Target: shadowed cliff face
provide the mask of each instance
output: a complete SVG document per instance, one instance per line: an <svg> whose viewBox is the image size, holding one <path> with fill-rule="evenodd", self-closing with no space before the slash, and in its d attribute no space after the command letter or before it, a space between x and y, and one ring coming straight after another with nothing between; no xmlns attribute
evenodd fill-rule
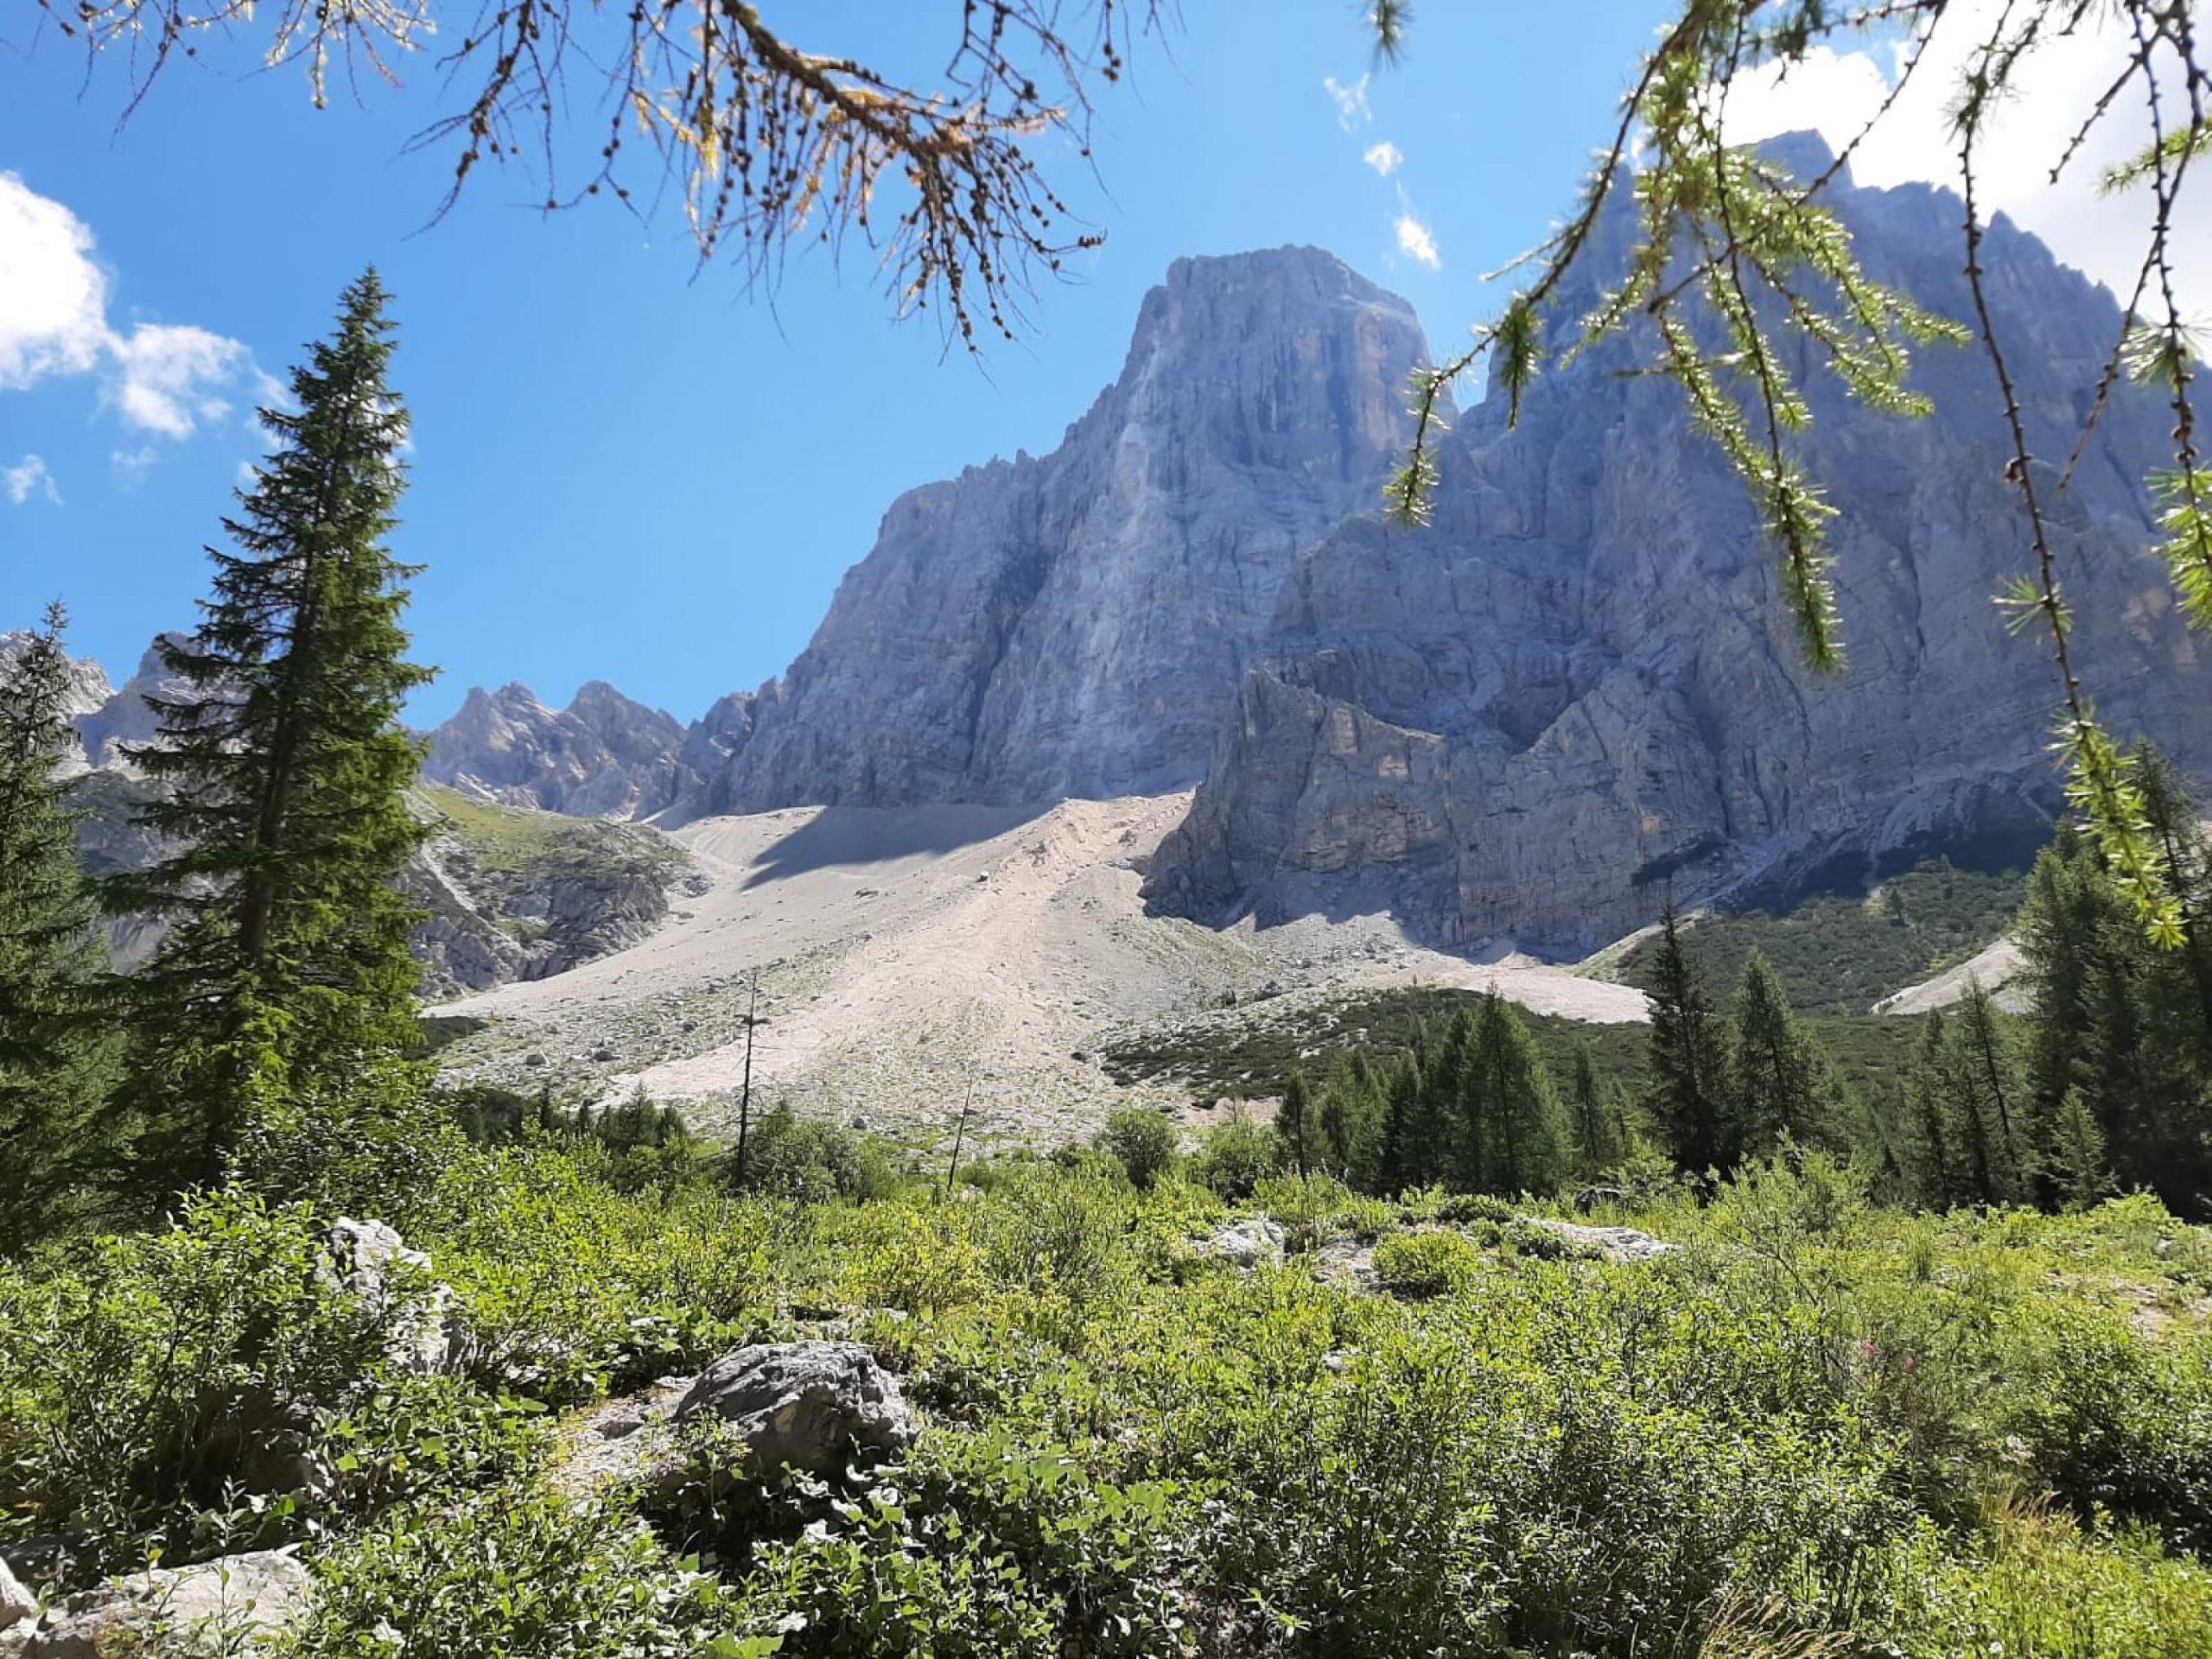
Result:
<svg viewBox="0 0 2212 1659"><path fill-rule="evenodd" d="M903 495L886 515L876 549L848 575L810 646L753 708L752 729L710 791L719 805L749 810L804 803L881 805L944 801L1013 803L1187 787L1201 774L1220 720L1297 554L1334 524L1373 502L1406 435L1405 384L1425 350L1412 309L1316 250L1179 260L1143 304L1124 371L1050 456L996 462Z"/></svg>
<svg viewBox="0 0 2212 1659"><path fill-rule="evenodd" d="M1620 371L1651 355L1643 340L1613 346L1538 384L1512 432L1495 400L1472 412L1445 448L1435 525L1422 532L1347 523L1299 562L1236 701L1188 822L1161 851L1147 891L1163 907L1211 917L1395 907L1421 933L1464 944L1504 936L1541 949L1580 950L1649 921L1670 885L1678 900L1831 881L1935 849L2016 855L2045 831L2057 781L2047 749L2061 690L2040 639L2007 637L1991 596L2030 560L1987 363L1974 348L1925 352L1916 378L1940 412L1919 422L1870 415L1819 379L1805 454L1840 512L1834 535L1849 667L1830 677L1804 669L1743 490L1688 422L1677 388ZM2092 695L2117 730L2152 734L2200 774L2212 767L2205 645L2182 629L2152 538L2143 473L2159 463L2165 423L2151 398L2129 396L2107 413L2069 490L2055 498L2060 569L2082 621L2077 649ZM1985 251L2001 336L2022 383L2037 454L2062 467L2120 321L2113 302L2000 218ZM1952 317L1968 316L1954 197L1917 187L1840 193L1870 270ZM1562 338L1618 264L1628 226L1616 221L1560 309Z"/></svg>

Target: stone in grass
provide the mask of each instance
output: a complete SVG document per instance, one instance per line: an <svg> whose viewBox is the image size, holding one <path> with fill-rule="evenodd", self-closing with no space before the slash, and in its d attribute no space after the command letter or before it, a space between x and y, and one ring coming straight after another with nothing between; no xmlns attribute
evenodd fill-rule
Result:
<svg viewBox="0 0 2212 1659"><path fill-rule="evenodd" d="M1201 1254L1245 1268L1281 1261L1285 1253L1285 1232L1280 1224L1268 1217L1256 1217L1224 1225L1200 1246Z"/></svg>
<svg viewBox="0 0 2212 1659"><path fill-rule="evenodd" d="M1631 1228L1582 1225L1546 1217L1525 1217L1529 1224L1559 1236L1578 1248L1589 1250L1618 1262L1634 1262L1655 1260L1675 1253L1679 1247Z"/></svg>
<svg viewBox="0 0 2212 1659"><path fill-rule="evenodd" d="M179 1568L156 1568L120 1578L65 1599L36 1620L0 1633L0 1655L10 1659L103 1659L104 1656L147 1652L217 1652L231 1656L260 1652L277 1646L288 1627L304 1611L312 1583L308 1569L287 1550L267 1550L233 1555Z"/></svg>
<svg viewBox="0 0 2212 1659"><path fill-rule="evenodd" d="M804 1341L750 1345L711 1363L698 1376L675 1411L678 1425L710 1414L732 1425L748 1446L754 1468L766 1474L787 1466L821 1475L834 1472L853 1458L871 1461L911 1445L918 1430L897 1379L858 1343Z"/></svg>

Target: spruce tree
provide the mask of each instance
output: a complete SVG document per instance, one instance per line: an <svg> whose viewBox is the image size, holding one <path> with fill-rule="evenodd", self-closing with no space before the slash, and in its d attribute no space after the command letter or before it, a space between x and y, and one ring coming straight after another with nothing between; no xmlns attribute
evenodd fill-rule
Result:
<svg viewBox="0 0 2212 1659"><path fill-rule="evenodd" d="M289 384L297 410L264 410L261 418L280 440L225 527L237 550L208 550L216 570L197 632L159 649L181 693L147 699L159 719L159 739L132 756L161 789L144 820L181 850L115 887L118 906L178 918L156 957L133 979L135 1094L167 1108L171 1173L186 1182L215 1179L238 1160L251 1135L281 1160L287 1136L330 1126L342 1099L380 1098L364 1122L386 1122L418 1092L405 1056L416 1042L409 935L417 918L391 884L424 834L403 796L419 767L420 748L398 723L404 698L430 674L406 660L407 568L385 549L404 476L398 456L408 420L386 378L394 344L385 290L372 270L346 288L333 338L315 345Z"/></svg>
<svg viewBox="0 0 2212 1659"><path fill-rule="evenodd" d="M1910 1152L1906 1160L1913 1191L1922 1202L1935 1207L1946 1207L1959 1197L1955 1157L1952 1145L1947 1103L1951 1084L1948 1071L1950 1049L1945 1020L1940 1010L1931 1009L1923 1017L1903 1089Z"/></svg>
<svg viewBox="0 0 2212 1659"><path fill-rule="evenodd" d="M1754 949L1745 963L1738 994L1727 1051L1729 1107L1727 1138L1736 1158L1764 1154L1785 1137L1802 1146L1826 1138L1835 1091L1830 1063L1795 1018L1784 988L1760 951Z"/></svg>
<svg viewBox="0 0 2212 1659"><path fill-rule="evenodd" d="M66 708L68 663L62 646L67 615L59 603L49 607L43 626L0 672L0 1251L16 1250L84 1201L111 1172L101 1166L115 1150L108 1107L115 1049L91 1000L92 981L104 959L95 906L80 880L74 839L78 817L67 806L60 766L75 740Z"/></svg>
<svg viewBox="0 0 2212 1659"><path fill-rule="evenodd" d="M1308 1176L1317 1160L1321 1141L1320 1126L1310 1083L1302 1069L1294 1069L1287 1082L1275 1121L1276 1130L1286 1156L1302 1179Z"/></svg>
<svg viewBox="0 0 2212 1659"><path fill-rule="evenodd" d="M1726 1094L1725 1058L1720 1026L1699 969L1686 949L1671 900L1662 911L1661 938L1648 997L1650 1011L1648 1109L1678 1166L1694 1176L1732 1166L1735 1155Z"/></svg>
<svg viewBox="0 0 2212 1659"><path fill-rule="evenodd" d="M1951 1026L1951 1042L1948 1056L1952 1144L1961 1149L1974 1185L1970 1196L1983 1204L2015 1200L2028 1196L2032 1161L2026 1141L2023 1094L2011 1043L1992 996L1973 976Z"/></svg>
<svg viewBox="0 0 2212 1659"><path fill-rule="evenodd" d="M1576 1166L1585 1177L1598 1175L1619 1165L1628 1156L1630 1138L1618 1089L1599 1077L1587 1044L1578 1043L1573 1051L1567 1093L1567 1103Z"/></svg>
<svg viewBox="0 0 2212 1659"><path fill-rule="evenodd" d="M1394 1195L1432 1179L1433 1137L1427 1122L1424 1103L1427 1092L1419 1054L1408 1055L1391 1071L1387 1083L1378 1158L1378 1183L1382 1192Z"/></svg>
<svg viewBox="0 0 2212 1659"><path fill-rule="evenodd" d="M2105 1138L2080 1089L2068 1090L2052 1122L2050 1141L2044 1152L2054 1201L2062 1208L2077 1210L2091 1207L2110 1194L2113 1185L2107 1160Z"/></svg>
<svg viewBox="0 0 2212 1659"><path fill-rule="evenodd" d="M1527 1029L1510 1003L1493 990L1481 998L1462 1071L1461 1096L1468 1149L1461 1179L1471 1191L1548 1193L1557 1188L1562 1172L1567 1136L1563 1114L1547 1070Z"/></svg>

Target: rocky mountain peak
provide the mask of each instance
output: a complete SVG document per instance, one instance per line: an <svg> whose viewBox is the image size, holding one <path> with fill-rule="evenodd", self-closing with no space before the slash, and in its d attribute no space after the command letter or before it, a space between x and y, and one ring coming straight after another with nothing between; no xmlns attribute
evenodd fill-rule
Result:
<svg viewBox="0 0 2212 1659"><path fill-rule="evenodd" d="M849 573L809 649L750 709L751 728L702 798L747 809L806 803L1020 802L1156 791L1194 783L1211 747L1213 728L1298 553L1338 520L1371 507L1406 435L1404 385L1427 350L1412 308L1317 249L1290 249L1179 261L1142 303L1122 372L1048 456L982 468L906 493L887 512L874 550Z"/></svg>

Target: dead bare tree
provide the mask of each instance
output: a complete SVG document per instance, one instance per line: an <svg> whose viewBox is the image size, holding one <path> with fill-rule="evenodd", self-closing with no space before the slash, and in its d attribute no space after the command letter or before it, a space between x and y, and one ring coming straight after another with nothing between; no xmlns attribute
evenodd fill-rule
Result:
<svg viewBox="0 0 2212 1659"><path fill-rule="evenodd" d="M836 259L857 236L900 315L933 310L948 340L974 350L988 334L1012 337L1036 278L1102 238L1079 228L1039 162L1050 148L1088 163L1093 86L1122 79L1134 35L1161 26L1160 0L943 0L958 30L938 86L909 86L849 54L804 49L743 0L35 0L45 25L86 48L88 76L105 60L121 60L134 110L179 58L197 58L210 43L254 47L267 67L302 67L318 108L340 76L361 96L374 81L397 85L402 63L432 51L453 105L412 139L413 147L450 148L454 168L437 214L449 211L484 162L528 168L549 212L604 194L633 206L647 179L679 188L701 262L728 256L753 286L774 287L792 251L819 245Z"/></svg>

